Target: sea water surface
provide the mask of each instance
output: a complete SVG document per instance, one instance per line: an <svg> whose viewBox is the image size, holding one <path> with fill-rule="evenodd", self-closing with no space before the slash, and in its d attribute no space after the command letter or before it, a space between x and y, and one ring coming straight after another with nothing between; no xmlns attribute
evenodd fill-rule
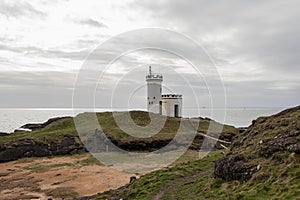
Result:
<svg viewBox="0 0 300 200"><path fill-rule="evenodd" d="M58 109L0 109L0 132L11 132L25 124L30 123L41 123L46 121L50 118L57 117L70 116L74 116L84 111L81 110L65 109ZM208 117L220 122L238 127L245 127L250 125L252 121L258 117L263 116L268 116L279 112L285 108L231 108L226 110L222 109L218 109L214 110L214 117L212 117L212 111L209 109L200 109L200 117ZM96 109L97 112L110 111L109 109ZM184 113L189 113L189 110L184 110ZM225 120L223 120L224 112L226 115ZM183 117L188 117L189 115L187 114Z"/></svg>

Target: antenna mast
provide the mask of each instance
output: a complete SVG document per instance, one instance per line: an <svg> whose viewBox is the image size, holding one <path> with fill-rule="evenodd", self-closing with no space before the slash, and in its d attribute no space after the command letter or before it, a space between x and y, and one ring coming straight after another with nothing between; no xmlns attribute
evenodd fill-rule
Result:
<svg viewBox="0 0 300 200"><path fill-rule="evenodd" d="M149 74L152 75L151 68L151 66L149 66Z"/></svg>

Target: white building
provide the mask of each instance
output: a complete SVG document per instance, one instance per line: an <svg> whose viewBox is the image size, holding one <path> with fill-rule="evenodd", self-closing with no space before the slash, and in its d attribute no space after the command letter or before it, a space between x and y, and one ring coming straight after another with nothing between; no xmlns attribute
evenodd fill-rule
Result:
<svg viewBox="0 0 300 200"><path fill-rule="evenodd" d="M162 97L162 114L167 116L176 117L181 117L182 115L182 95L178 94L163 94Z"/></svg>
<svg viewBox="0 0 300 200"><path fill-rule="evenodd" d="M149 68L149 73L146 77L147 85L147 104L148 112L157 113L157 114L161 114L172 117L181 117L182 115L182 95L176 94L166 94L162 95L162 86L163 76L160 74L156 74L152 73L151 69L151 65Z"/></svg>

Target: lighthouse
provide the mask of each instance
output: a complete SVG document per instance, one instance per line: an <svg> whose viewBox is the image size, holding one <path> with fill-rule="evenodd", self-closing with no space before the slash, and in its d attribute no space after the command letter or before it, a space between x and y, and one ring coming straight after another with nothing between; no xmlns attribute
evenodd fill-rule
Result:
<svg viewBox="0 0 300 200"><path fill-rule="evenodd" d="M150 65L149 67L149 73L146 77L147 87L147 106L148 112L157 113L155 114L160 114L172 117L181 117L182 115L182 95L180 94L162 94L162 84L163 78L162 74L156 74L152 72L151 67Z"/></svg>
<svg viewBox="0 0 300 200"><path fill-rule="evenodd" d="M162 90L162 86L163 76L160 74L156 74L152 73L151 68L151 66L149 66L149 73L146 77L147 87L147 106L148 112L150 112L158 114L162 114L162 96L161 98Z"/></svg>

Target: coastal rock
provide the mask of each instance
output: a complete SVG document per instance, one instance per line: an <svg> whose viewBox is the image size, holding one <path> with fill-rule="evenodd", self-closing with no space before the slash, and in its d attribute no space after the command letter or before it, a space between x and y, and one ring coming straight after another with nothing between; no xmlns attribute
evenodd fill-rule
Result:
<svg viewBox="0 0 300 200"><path fill-rule="evenodd" d="M218 160L215 164L214 174L216 178L217 177L227 180L236 180L245 181L251 178L254 173L258 170L256 165L250 164L247 163L247 159L241 154L230 154Z"/></svg>
<svg viewBox="0 0 300 200"><path fill-rule="evenodd" d="M300 131L296 131L294 132L290 132L284 135L278 137L278 136L272 139L265 141L266 144L260 147L259 153L266 158L268 158L272 156L275 152L282 151L294 152L298 154L300 154Z"/></svg>
<svg viewBox="0 0 300 200"><path fill-rule="evenodd" d="M29 138L22 138L11 141L0 145L0 162L4 162L16 160L20 158L27 157L39 157L57 155L61 155L78 153L86 151L80 142L79 138L74 136L68 135L64 135L64 137L58 141L54 143L49 144Z"/></svg>
<svg viewBox="0 0 300 200"><path fill-rule="evenodd" d="M294 108L288 109L270 117L261 117L253 121L252 125L248 127L248 129L240 134L232 143L230 152L222 158L215 162L214 176L227 180L234 180L247 181L262 167L260 161L268 160L275 165L287 162L287 155L291 154L300 154L300 133L299 129L300 113L300 106Z"/></svg>

